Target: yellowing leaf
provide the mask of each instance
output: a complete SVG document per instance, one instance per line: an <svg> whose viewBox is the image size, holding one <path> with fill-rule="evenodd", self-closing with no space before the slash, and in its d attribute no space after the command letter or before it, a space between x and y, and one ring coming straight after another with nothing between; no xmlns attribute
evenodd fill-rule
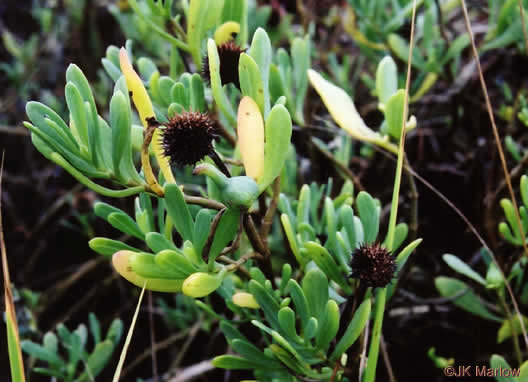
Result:
<svg viewBox="0 0 528 382"><path fill-rule="evenodd" d="M242 159L247 175L255 180L259 178L263 172L264 166L264 149L265 145L264 138L264 122L259 107L251 97L243 97L239 105L237 130L239 147L242 157Z"/></svg>
<svg viewBox="0 0 528 382"><path fill-rule="evenodd" d="M2 162L0 166L0 249L3 273L4 285L4 293L6 314L5 314L7 333L8 350L12 381L15 382L25 382L25 376L20 344L19 332L17 322L13 297L11 289L11 284L7 260L7 253L4 240L3 227L2 222L1 209L2 180L4 159L2 155Z"/></svg>
<svg viewBox="0 0 528 382"><path fill-rule="evenodd" d="M133 68L128 58L127 51L123 48L120 49L119 56L121 70L126 80L127 86L132 95L133 102L137 109L142 123L145 128L147 127L146 119L155 116L153 107L149 96L140 77Z"/></svg>
<svg viewBox="0 0 528 382"><path fill-rule="evenodd" d="M233 21L228 21L223 24L217 28L214 35L214 39L217 45L220 45L227 42L232 39L234 34L238 34L240 31L240 23Z"/></svg>
<svg viewBox="0 0 528 382"><path fill-rule="evenodd" d="M308 75L311 83L321 97L328 110L337 124L355 138L360 140L369 141L374 141L380 138L380 135L366 126L363 120L357 111L353 101L345 91L326 80L318 73L309 68Z"/></svg>
<svg viewBox="0 0 528 382"><path fill-rule="evenodd" d="M247 308L256 309L260 308L260 306L252 294L245 292L238 292L233 295L232 300L234 304L238 306Z"/></svg>
<svg viewBox="0 0 528 382"><path fill-rule="evenodd" d="M126 80L127 86L132 95L132 99L137 110L141 121L144 127L148 128L147 118L155 117L153 106L148 94L139 75L135 72L128 58L127 51L123 48L120 49L119 56L121 70ZM161 145L160 131L158 128L154 133L152 140L152 144L154 148L155 155L161 170L168 183L176 183L167 158L163 154L163 149Z"/></svg>
<svg viewBox="0 0 528 382"><path fill-rule="evenodd" d="M127 250L123 250L115 253L112 258L112 263L115 269L120 275L133 284L139 287L143 287L145 285L148 290L163 292L180 292L184 280L151 278L145 278L140 276L134 272L129 264L129 258L137 252Z"/></svg>
<svg viewBox="0 0 528 382"><path fill-rule="evenodd" d="M370 129L365 123L357 111L353 101L345 91L326 80L318 73L309 68L308 75L310 81L322 99L329 112L337 124L353 137L356 139L376 144L392 152L397 152L397 147L388 142L388 136L383 137L378 133Z"/></svg>

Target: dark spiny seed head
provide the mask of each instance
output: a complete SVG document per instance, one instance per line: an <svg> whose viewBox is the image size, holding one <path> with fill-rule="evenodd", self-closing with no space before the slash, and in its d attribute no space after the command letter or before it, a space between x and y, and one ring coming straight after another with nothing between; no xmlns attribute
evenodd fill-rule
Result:
<svg viewBox="0 0 528 382"><path fill-rule="evenodd" d="M215 124L206 113L192 112L183 112L170 119L164 126L162 137L162 144L164 151L164 155L170 158L170 162L179 166L192 165L201 160L213 151L213 146L212 142L215 135Z"/></svg>
<svg viewBox="0 0 528 382"><path fill-rule="evenodd" d="M362 283L368 287L384 287L390 283L395 276L396 268L395 258L388 250L378 243L371 244L365 243L353 252L350 264L352 271L349 277L359 279Z"/></svg>
<svg viewBox="0 0 528 382"><path fill-rule="evenodd" d="M217 47L220 65L220 76L222 85L229 83L233 83L236 87L240 89L239 74L238 68L240 56L245 50L241 49L234 41L231 40L218 46ZM210 70L208 57L206 56L203 61L202 70L202 75L205 80L206 81L210 82Z"/></svg>

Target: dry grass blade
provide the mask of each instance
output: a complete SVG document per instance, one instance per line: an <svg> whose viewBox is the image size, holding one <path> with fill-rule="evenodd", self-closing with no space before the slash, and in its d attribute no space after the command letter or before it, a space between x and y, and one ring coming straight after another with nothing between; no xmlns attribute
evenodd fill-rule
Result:
<svg viewBox="0 0 528 382"><path fill-rule="evenodd" d="M25 377L24 368L20 344L19 334L14 303L13 296L11 289L11 284L7 260L7 253L4 239L2 219L1 211L2 211L1 197L2 193L2 178L5 152L3 152L0 167L0 249L2 260L2 264L4 283L4 290L6 317L8 348L12 381L15 382L25 382Z"/></svg>
<svg viewBox="0 0 528 382"><path fill-rule="evenodd" d="M114 382L118 382L120 378L121 373L124 363L129 345L134 331L135 325L140 308L143 297L145 292L146 282L145 282L142 289L131 324L129 328L125 342L120 357L114 376L112 380Z"/></svg>
<svg viewBox="0 0 528 382"><path fill-rule="evenodd" d="M487 109L500 158L512 202L514 206L517 221L523 242L523 245L525 253L528 257L528 249L520 218L516 199L511 182L498 130L495 123L493 111L487 90L486 84L484 78L480 63L479 56L477 51L465 0L461 0L461 3L466 26L470 39L473 53L477 66L479 77L485 100ZM505 275L492 252L490 250L490 254L494 263L500 271L518 317L525 343L528 349L528 337L522 316L513 292Z"/></svg>
<svg viewBox="0 0 528 382"><path fill-rule="evenodd" d="M526 27L525 18L525 14L523 5L522 0L518 0L519 7L520 11L521 20L523 32L523 36L525 45L525 53L528 54L528 33Z"/></svg>

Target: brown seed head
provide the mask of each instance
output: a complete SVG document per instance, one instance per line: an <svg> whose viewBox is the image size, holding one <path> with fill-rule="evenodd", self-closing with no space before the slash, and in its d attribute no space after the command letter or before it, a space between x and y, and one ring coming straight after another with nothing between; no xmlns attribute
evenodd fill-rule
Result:
<svg viewBox="0 0 528 382"><path fill-rule="evenodd" d="M213 151L213 146L212 142L215 137L215 124L206 113L192 112L183 112L170 119L164 126L162 137L162 144L164 151L164 155L170 158L170 162L179 166L192 165L201 160Z"/></svg>
<svg viewBox="0 0 528 382"><path fill-rule="evenodd" d="M233 83L236 87L240 89L239 74L238 68L240 56L245 50L241 49L233 40L231 40L218 46L217 45L220 65L220 76L222 85L229 83ZM210 82L210 70L208 57L204 57L202 68L202 77L208 82Z"/></svg>
<svg viewBox="0 0 528 382"><path fill-rule="evenodd" d="M357 278L368 287L384 287L390 283L395 276L396 268L395 258L388 250L378 243L371 244L365 243L353 252L350 264L352 271L349 277L353 278Z"/></svg>

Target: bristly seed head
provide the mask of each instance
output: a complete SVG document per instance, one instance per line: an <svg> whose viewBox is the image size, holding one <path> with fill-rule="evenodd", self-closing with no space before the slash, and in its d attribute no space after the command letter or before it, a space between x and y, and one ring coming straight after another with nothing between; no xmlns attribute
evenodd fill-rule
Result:
<svg viewBox="0 0 528 382"><path fill-rule="evenodd" d="M162 137L162 144L164 151L164 155L170 158L170 162L179 166L192 165L201 160L213 151L213 146L212 142L215 137L215 124L206 113L192 112L183 112L170 119L164 126Z"/></svg>
<svg viewBox="0 0 528 382"><path fill-rule="evenodd" d="M350 264L353 272L348 276L352 278L358 278L366 287L384 287L388 285L395 276L396 268L395 257L384 247L378 243L371 244L365 243L353 252Z"/></svg>
<svg viewBox="0 0 528 382"><path fill-rule="evenodd" d="M246 51L242 49L232 40L229 41L218 46L217 47L220 65L220 76L222 85L229 83L233 83L240 90L239 72L238 70L240 55ZM210 82L210 70L208 57L206 56L203 61L202 70L202 75L206 82Z"/></svg>

